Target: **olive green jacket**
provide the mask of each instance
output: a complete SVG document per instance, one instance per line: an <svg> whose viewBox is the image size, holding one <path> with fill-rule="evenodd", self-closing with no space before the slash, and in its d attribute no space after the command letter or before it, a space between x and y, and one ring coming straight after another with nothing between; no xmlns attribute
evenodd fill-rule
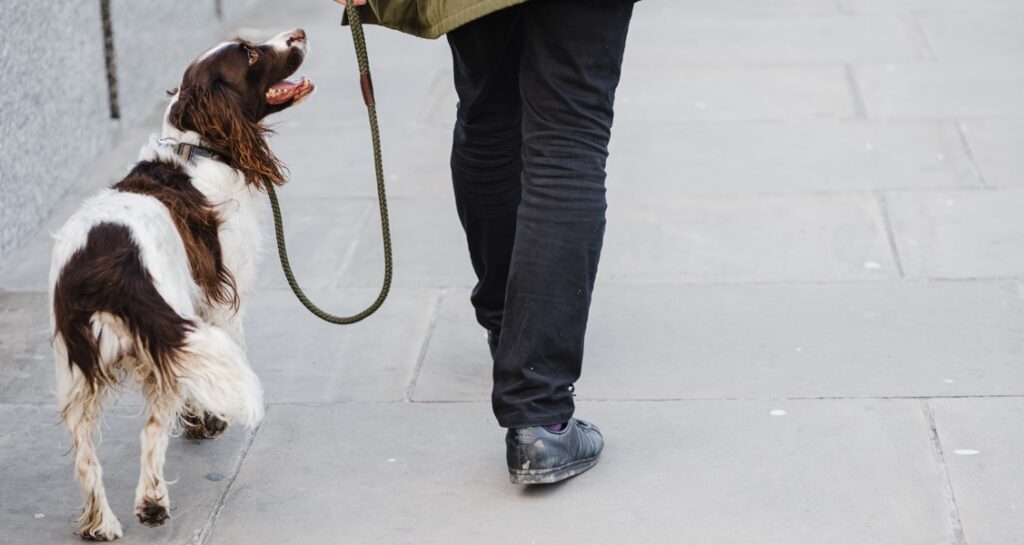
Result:
<svg viewBox="0 0 1024 545"><path fill-rule="evenodd" d="M435 39L458 27L495 11L525 2L527 0L368 0L368 5L359 10L365 24L376 24L420 37Z"/></svg>

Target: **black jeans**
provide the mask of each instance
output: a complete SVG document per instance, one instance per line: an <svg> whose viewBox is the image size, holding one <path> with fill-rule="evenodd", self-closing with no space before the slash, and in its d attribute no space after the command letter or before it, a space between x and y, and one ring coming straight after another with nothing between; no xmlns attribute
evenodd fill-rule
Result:
<svg viewBox="0 0 1024 545"><path fill-rule="evenodd" d="M536 1L499 11L450 32L448 38L453 53L455 85L459 98L451 165L458 214L466 233L472 264L478 279L471 298L480 325L501 335L494 363L493 409L500 425L510 427L544 425L565 421L573 415L573 384L580 376L586 327L605 226L605 166L613 116L614 93L618 83L632 4L600 6L569 2Z"/></svg>

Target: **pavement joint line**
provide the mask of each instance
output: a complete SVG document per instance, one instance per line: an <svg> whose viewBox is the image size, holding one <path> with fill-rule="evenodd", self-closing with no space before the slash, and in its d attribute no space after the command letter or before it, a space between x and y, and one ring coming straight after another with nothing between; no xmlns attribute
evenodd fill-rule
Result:
<svg viewBox="0 0 1024 545"><path fill-rule="evenodd" d="M694 191L673 193L673 198L681 200L712 197L716 198L731 197L741 195L755 198L776 197L830 197L855 196L867 193L888 192L894 192L916 194L932 194L951 191L978 192L985 190L1000 190L1012 192L1023 190L1018 186L986 187L951 185L946 186L935 186L926 188L910 187L887 187L813 190L809 189L789 189L762 191L755 190L749 191ZM641 199L625 194L617 200L621 202L632 203Z"/></svg>
<svg viewBox="0 0 1024 545"><path fill-rule="evenodd" d="M815 401L889 401L971 400L992 399L1024 400L1024 393L1018 394L973 394L938 396L802 396L762 397L682 398L597 398L577 397L576 401L588 403L681 403L696 402L700 403L715 402L792 402ZM480 399L448 400L414 400L408 401L402 400L377 400L322 402L289 401L268 403L269 406L284 407L331 407L367 405L460 405L489 404L490 400Z"/></svg>
<svg viewBox="0 0 1024 545"><path fill-rule="evenodd" d="M918 124L927 125L954 122L957 117L875 117L861 119L844 116L822 118L808 117L753 117L745 119L732 118L714 119L677 119L652 121L616 120L616 129L621 131L631 128L708 126L779 125L794 124L841 123L866 122L881 125L890 124ZM342 124L334 122L299 122L289 121L286 125L297 130L346 129L365 128L365 123ZM425 125L417 123L411 124L394 124L388 127L390 131L408 134L417 131L449 132L451 128L450 123ZM1014 114L980 114L959 117L969 121L988 121L1021 117ZM737 67L769 67L808 66L807 62L793 65L781 64L757 64L737 65ZM880 66L893 63L871 62L856 62L856 66ZM127 157L131 156L115 149L109 152L111 158ZM142 144L144 137L125 139L129 142ZM830 67L838 66L833 62L819 64ZM152 127L147 124L146 135L153 132ZM105 181L94 189L109 185L109 181ZM897 65L915 64L910 62L897 63Z"/></svg>
<svg viewBox="0 0 1024 545"><path fill-rule="evenodd" d="M775 280L753 281L702 281L663 279L652 279L624 280L616 278L599 279L601 286L620 287L634 286L641 287L704 287L789 286L793 287L808 286L831 286L899 284L914 285L936 283L985 283L1024 282L1024 274L1019 275L980 277L919 277L833 280ZM452 291L472 289L472 285L447 285L410 286L394 285L393 290L406 291ZM8 294L24 294L46 295L46 291L34 288L0 287L0 296ZM374 289L379 286L347 286L335 288L322 288L329 291L354 291ZM290 289L283 287L269 287L259 290L266 293L291 293Z"/></svg>
<svg viewBox="0 0 1024 545"><path fill-rule="evenodd" d="M623 287L635 286L640 287L730 287L817 286L877 285L886 284L896 285L903 284L913 285L935 283L991 283L1024 281L1024 275L1016 276L970 277L920 277L834 280L779 280L735 281L696 281L688 280L643 278L638 280L624 280L620 278L599 278L600 286ZM427 291L438 290L471 290L472 285L447 285L397 286L394 289ZM369 290L374 286L349 286L342 289L353 290ZM291 293L286 288L277 288L266 291L281 293ZM37 290L25 290L29 293L42 293Z"/></svg>
<svg viewBox="0 0 1024 545"><path fill-rule="evenodd" d="M1016 119L1022 116L1011 114L981 115L968 115L963 116L945 117L873 117L865 119L859 119L847 117L829 117L825 118L803 117L769 118L723 119L673 119L647 122L629 119L615 122L615 129L621 131L647 129L653 127L662 129L673 128L689 128L696 126L734 127L739 126L768 126L834 124L838 125L851 124L859 124L880 126L903 125L932 126L948 124L958 120L977 121L986 121L1010 119ZM850 67L885 66L885 63L851 63Z"/></svg>
<svg viewBox="0 0 1024 545"><path fill-rule="evenodd" d="M939 396L933 395L859 396L800 396L760 397L685 398L597 398L577 397L577 401L592 402L625 402L636 403L659 402L715 402L719 401L740 402L769 401L854 401L863 400L867 401L876 400L946 400L969 399L1024 399L1024 393L1018 394L984 394L976 395L972 394Z"/></svg>
<svg viewBox="0 0 1024 545"><path fill-rule="evenodd" d="M237 454L231 470L222 489L215 502L200 532L192 542L193 545L204 545L212 534L213 528L223 508L226 504L227 496L241 469L245 459L257 435L266 419L266 415L270 412L269 404L265 411L264 418L257 426L248 432Z"/></svg>
<svg viewBox="0 0 1024 545"><path fill-rule="evenodd" d="M902 279L906 277L891 221L885 196L881 193L877 193L876 198L879 208L885 232L888 247L890 251L899 278Z"/></svg>
<svg viewBox="0 0 1024 545"><path fill-rule="evenodd" d="M616 121L616 128L621 131L625 127L635 129L646 127L662 128L666 127L715 126L772 125L795 124L866 122L876 124L950 123L960 119L971 121L984 122L1021 119L1022 113L980 113L957 116L936 115L930 116L883 116L877 115L864 119L860 119L843 114L837 114L824 117L797 116L777 117L719 118L658 120L648 121L625 120L620 124ZM872 66L879 67L891 64L895 66L911 66L928 65L928 62L919 61L914 63L897 63L865 62L851 63L851 66L866 67Z"/></svg>
<svg viewBox="0 0 1024 545"><path fill-rule="evenodd" d="M1007 284L1006 287L1008 297L1011 301L1012 307L1017 311L1018 315L1024 314L1024 286L1020 283L1015 283L1013 284Z"/></svg>
<svg viewBox="0 0 1024 545"><path fill-rule="evenodd" d="M361 241L363 240L369 229L370 220L373 216L373 208L368 203L354 235L345 250L335 278L330 283L330 288L341 288L344 280L346 271L349 271L355 259Z"/></svg>
<svg viewBox="0 0 1024 545"><path fill-rule="evenodd" d="M924 60L929 61L936 61L938 60L929 41L919 18L920 10L911 10L906 14L909 20L910 26L913 30L916 36L918 43L922 46L925 56Z"/></svg>
<svg viewBox="0 0 1024 545"><path fill-rule="evenodd" d="M889 115L885 116L877 114L865 121L893 123L910 123L923 121L954 122L959 119L976 122L994 122L1012 120L1020 120L1024 115L1016 112L993 112L995 113L970 114L962 116L948 116L944 115L926 116L912 116ZM907 63L901 64L896 66L927 66L933 64L937 67L941 67L944 63L937 61L927 61L929 62ZM854 118L834 117L830 118L821 118L838 121L849 120L853 122ZM809 122L815 118L800 118ZM885 66L878 63L871 63L875 66ZM657 123L651 123L652 126L658 126ZM1011 67L1010 63L1007 63L1007 68Z"/></svg>
<svg viewBox="0 0 1024 545"><path fill-rule="evenodd" d="M724 199L741 195L752 199L806 197L856 197L879 194L903 194L927 197L928 196L943 195L948 193L985 194L992 192L1019 193L1024 192L1024 187L1016 186L982 186L975 184L970 186L954 185L937 186L926 188L902 187L893 187L857 188L830 190L812 190L792 189L772 191L699 191L674 193L668 202L707 199ZM647 201L651 199L641 199L626 194L616 199L619 204L634 205L642 201ZM658 206L648 206L649 209L668 208L665 203ZM663 196L656 192L653 196L658 197Z"/></svg>
<svg viewBox="0 0 1024 545"><path fill-rule="evenodd" d="M862 279L835 280L821 281L817 280L793 281L782 280L774 281L711 281L707 282L665 279L646 279L625 281L620 279L599 279L601 286L628 287L632 286L697 287L764 287L787 286L795 287L806 286L831 286L901 284L914 285L950 283L995 283L1024 281L1024 276L994 276L990 277L918 277L896 278Z"/></svg>
<svg viewBox="0 0 1024 545"><path fill-rule="evenodd" d="M293 199L289 199L288 203L296 203L303 204L309 202L322 203L326 201L347 202L362 202L371 203L375 206L369 209L367 213L371 215L378 210L377 205L379 201L377 195L375 194L355 194L336 196L330 196L321 198L310 195L296 197ZM393 194L390 191L387 195L388 203L395 202L419 203L425 200L438 203L451 201L449 198L441 196L426 196L414 194L401 193ZM369 191L375 191L371 185Z"/></svg>
<svg viewBox="0 0 1024 545"><path fill-rule="evenodd" d="M339 129L355 131L367 131L366 121L288 121L288 126L300 130L308 130ZM451 123L432 122L428 123L415 122L409 123L387 123L387 119L383 119L381 125L382 131L397 132L403 134L407 134L415 130L435 130L440 131L444 129L451 130ZM343 112L336 115L349 115ZM361 101L358 107L363 108ZM365 111L361 112L365 117Z"/></svg>
<svg viewBox="0 0 1024 545"><path fill-rule="evenodd" d="M967 137L965 128L962 121L957 121L955 125L960 142L963 147L964 152L970 163L972 171L981 187L987 189L993 189L987 182L976 159L976 157Z"/></svg>
<svg viewBox="0 0 1024 545"><path fill-rule="evenodd" d="M838 123L891 124L933 125L938 126L953 124L958 130L972 168L981 182L981 186L963 187L959 186L919 188L915 187L821 190L788 189L772 191L746 191L734 192L753 197L854 195L868 191L897 192L926 194L938 191L977 191L990 190L1018 191L1022 188L1012 186L994 187L986 185L963 131L963 122L979 119L963 117L955 119L928 119L912 120L890 119L834 119L825 121L819 120L798 120L795 124L808 123L812 124L829 122ZM338 202L355 201L376 202L376 196L353 194L329 198ZM731 192L697 192L678 193L680 198L720 197L732 194ZM413 202L420 201L425 197L412 194L394 193L388 196L390 202ZM61 204L66 200L80 202L99 190L101 185L78 194L62 197ZM776 125L793 124L793 120L768 121L764 120L738 121L738 123L750 125ZM698 125L702 124L720 125L720 122L695 122L678 124L660 124L664 127ZM372 215L371 209L369 215L358 228L356 241L360 239ZM12 255L27 247L32 242L27 240L24 244L10 250ZM315 199L310 197L299 197L292 202L298 203ZM0 265L0 277L7 273L7 268ZM355 241L351 249L354 255L357 248ZM349 262L344 262L340 270L348 266ZM444 201L444 197L437 197L433 200ZM341 279L334 283L340 286ZM980 118L981 122L991 118ZM16 288L10 288L16 291L23 291ZM47 221L54 219L49 215ZM54 207L59 210L61 205ZM0 291L6 289L0 286Z"/></svg>
<svg viewBox="0 0 1024 545"><path fill-rule="evenodd" d="M58 407L56 404L47 402L36 403L22 402L11 403L9 402L0 402L0 408L10 408L29 407L39 409L52 409L56 411Z"/></svg>
<svg viewBox="0 0 1024 545"><path fill-rule="evenodd" d="M810 401L909 400L925 401L934 400L1017 399L1024 400L1024 393L1017 394L984 394L938 395L868 396L796 396L766 397L722 397L718 398L706 397L678 398L598 398L576 397L577 401L589 403L657 403L713 402ZM447 400L434 399L424 400L408 400L403 399L323 402L315 401L283 401L266 403L266 407L333 407L351 405L397 405L410 404L414 405L449 404L486 404L491 402L483 399ZM0 402L0 408L58 409L54 403L8 402ZM123 408L144 408L143 404L125 403L117 406Z"/></svg>
<svg viewBox="0 0 1024 545"><path fill-rule="evenodd" d="M300 196L292 198L288 197L288 202L292 204L296 204L319 203L335 201L341 203L350 203L362 201L369 202L376 204L378 201L376 196L368 194L364 195L354 194L349 195L320 197L310 195L306 196ZM285 191L278 191L279 195L285 195ZM394 197L390 194L388 194L389 202ZM394 199L401 199L401 196L395 196ZM303 182L294 182L300 184Z"/></svg>
<svg viewBox="0 0 1024 545"><path fill-rule="evenodd" d="M843 68L848 89L850 93L854 108L854 114L856 119L861 120L865 120L868 118L866 105L858 82L853 68L851 64L844 64Z"/></svg>
<svg viewBox="0 0 1024 545"><path fill-rule="evenodd" d="M403 400L406 404L412 402L413 393L429 347L430 341L439 320L442 303L452 290L451 288L444 288L438 292L436 300L432 309L429 321L413 368L410 373L410 377L404 393Z"/></svg>
<svg viewBox="0 0 1024 545"><path fill-rule="evenodd" d="M681 60L673 63L672 67L684 69L763 69L768 70L782 68L791 69L798 68L821 69L833 69L840 68L846 62L859 65L876 64L874 65L893 64L879 59L855 59L847 61L840 59L802 60L785 60L775 61L736 59L729 59L717 60L712 58L701 60ZM629 64L647 68L664 66L657 62L641 58L635 62L628 60ZM793 118L775 118L757 117L746 119L731 118L732 121L752 121L790 119ZM911 64L923 61L919 59L905 58L898 61L899 64ZM800 118L810 120L821 119L810 114L800 114ZM836 117L825 118L835 120L849 119L839 114L828 114ZM835 15L834 11L811 15ZM706 117L703 121L709 121Z"/></svg>
<svg viewBox="0 0 1024 545"><path fill-rule="evenodd" d="M940 438L938 433L933 411L927 400L921 400L921 406L922 412L928 426L933 456L942 486L944 499L947 505L950 529L952 533L951 545L967 545L962 522L949 474Z"/></svg>

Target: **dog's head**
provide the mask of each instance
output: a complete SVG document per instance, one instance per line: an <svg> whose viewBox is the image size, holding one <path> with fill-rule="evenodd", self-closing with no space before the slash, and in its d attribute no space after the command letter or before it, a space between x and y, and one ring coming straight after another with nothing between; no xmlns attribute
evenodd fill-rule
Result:
<svg viewBox="0 0 1024 545"><path fill-rule="evenodd" d="M203 141L227 163L244 174L247 182L260 187L264 178L278 185L284 182L281 164L269 149L264 137L269 130L262 122L266 116L295 105L312 93L314 86L310 80L302 78L297 82L288 80L303 62L308 47L304 30L296 29L280 34L261 44L255 44L239 39L221 44L200 55L186 70L167 119L170 124L183 131L195 131Z"/></svg>

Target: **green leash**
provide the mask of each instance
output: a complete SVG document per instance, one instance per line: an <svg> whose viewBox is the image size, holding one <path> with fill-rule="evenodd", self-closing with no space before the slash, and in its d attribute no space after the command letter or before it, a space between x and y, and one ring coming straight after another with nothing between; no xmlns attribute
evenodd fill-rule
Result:
<svg viewBox="0 0 1024 545"><path fill-rule="evenodd" d="M375 301L359 313L349 316L339 316L331 314L321 309L308 298L298 284L291 269L287 253L282 217L278 200L273 184L268 181L263 181L271 203L277 246L282 269L290 287L297 298L312 314L330 323L343 325L356 323L368 317L382 306L390 290L393 270L391 238L385 189L379 130L365 41L359 15L350 1L346 6L348 21L351 28L360 76L360 85L368 113L373 148L377 190L381 220L384 254L384 277L381 289Z"/></svg>

